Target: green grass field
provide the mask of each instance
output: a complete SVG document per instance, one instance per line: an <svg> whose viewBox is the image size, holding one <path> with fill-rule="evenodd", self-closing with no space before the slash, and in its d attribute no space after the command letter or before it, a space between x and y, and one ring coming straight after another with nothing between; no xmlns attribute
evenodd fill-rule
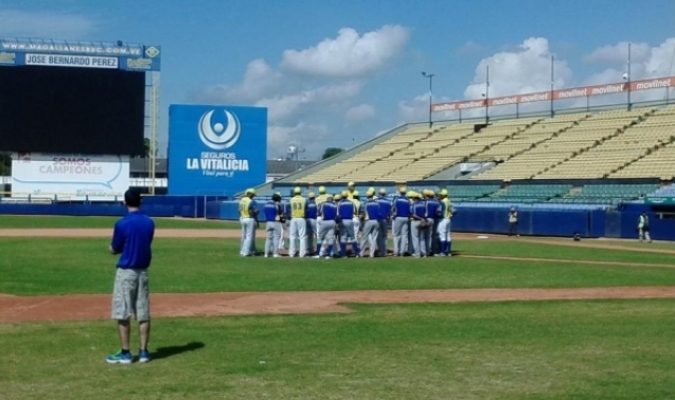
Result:
<svg viewBox="0 0 675 400"><path fill-rule="evenodd" d="M675 255L581 248L500 241L457 241L454 250L466 255L512 256L579 260L576 264L549 262L457 258L399 259L357 259L339 260L242 258L238 256L239 240L159 238L155 241L152 271L153 291L158 292L281 291L384 289L428 289L449 288L588 287L638 285L675 285L675 268L663 268L663 264L674 265ZM60 238L1 238L0 243L0 293L31 294L107 293L110 289L116 258L107 253L108 239ZM638 262L659 265L654 267L628 267L624 265L586 265L583 260L607 260L617 262ZM258 247L262 249L263 241L258 240Z"/></svg>
<svg viewBox="0 0 675 400"><path fill-rule="evenodd" d="M673 301L646 300L642 301L602 301L437 305L353 306L357 313L334 315L167 319L156 321L154 347L156 359L146 365L109 366L102 360L107 351L116 347L113 327L108 321L64 324L40 323L0 326L0 396L4 399L100 399L123 398L146 399L490 399L667 399L675 396L672 378L675 373Z"/></svg>
<svg viewBox="0 0 675 400"><path fill-rule="evenodd" d="M117 217L86 217L50 216L14 216L0 215L0 229L13 229L78 228L111 228L119 218ZM238 222L199 219L161 218L154 218L157 229L241 229Z"/></svg>
<svg viewBox="0 0 675 400"><path fill-rule="evenodd" d="M674 300L646 300L560 301L397 305L348 305L355 313L339 314L192 318L163 318L154 320L151 347L154 360L146 365L111 366L104 362L104 356L118 347L116 331L111 321L0 323L0 399L234 399L675 399L675 343ZM632 249L614 250L497 240L454 241L459 257L421 259L360 259L338 260L239 258L239 240L159 238L155 240L151 282L152 292L293 291L381 289L495 288L561 288L675 285L675 255L634 251L639 244L612 242ZM20 295L110 293L116 257L107 254L108 238L0 238L0 293ZM6 228L110 228L115 218L0 217L0 225ZM223 229L227 224L209 221L156 220L162 228ZM477 259L465 256L522 257L526 260ZM131 349L136 353L138 339L134 330ZM644 248L669 250L666 243ZM594 261L606 261L611 265L596 265ZM630 266L630 262L654 266Z"/></svg>

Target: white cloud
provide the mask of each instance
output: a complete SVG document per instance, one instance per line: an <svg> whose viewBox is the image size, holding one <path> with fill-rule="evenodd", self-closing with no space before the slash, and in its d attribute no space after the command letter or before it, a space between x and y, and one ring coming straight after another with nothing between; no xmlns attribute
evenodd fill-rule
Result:
<svg viewBox="0 0 675 400"><path fill-rule="evenodd" d="M627 62L628 56L628 42L621 42L614 45L609 45L598 48L588 55L583 58L585 62L593 64L623 64ZM633 43L631 46L631 58L632 62L642 62L648 58L651 49L648 43Z"/></svg>
<svg viewBox="0 0 675 400"><path fill-rule="evenodd" d="M399 116L405 124L406 123L428 121L429 103L429 97L428 93L417 96L410 100L403 101L399 101L398 108ZM439 102L437 98L434 102Z"/></svg>
<svg viewBox="0 0 675 400"><path fill-rule="evenodd" d="M346 82L348 83L322 86L311 90L304 90L300 92L288 95L281 95L264 98L254 103L258 106L263 106L268 108L268 117L271 123L283 121L298 113L301 107L306 105L310 105L314 107L324 105L330 105L335 102L343 101L354 97L361 91L361 85L359 82Z"/></svg>
<svg viewBox="0 0 675 400"><path fill-rule="evenodd" d="M288 147L292 145L297 147L302 154L306 154L308 159L315 159L317 154L320 155L327 147L331 147L326 144L331 136L331 132L328 126L324 124L310 124L303 122L293 125L270 125L268 128L268 158L285 157Z"/></svg>
<svg viewBox="0 0 675 400"><path fill-rule="evenodd" d="M247 66L242 83L234 85L213 85L207 88L201 93L201 97L209 100L218 102L233 101L243 102L258 99L262 96L274 90L278 89L282 82L283 78L282 74L274 69L263 59L257 59L250 62Z"/></svg>
<svg viewBox="0 0 675 400"><path fill-rule="evenodd" d="M290 49L283 52L282 68L308 75L330 77L351 77L360 76L382 68L399 55L408 42L410 33L407 28L397 25L386 25L378 30L365 33L361 35L355 30L351 28L340 28L337 38L324 40L315 46L301 50Z"/></svg>
<svg viewBox="0 0 675 400"><path fill-rule="evenodd" d="M0 36L19 37L44 37L58 39L80 39L84 38L93 32L96 27L96 23L90 19L83 16L72 14L65 14L41 12L27 12L16 10L0 10Z"/></svg>
<svg viewBox="0 0 675 400"><path fill-rule="evenodd" d="M375 114L375 108L371 105L365 103L351 108L346 112L345 117L348 121L352 122L356 122L366 120L373 117Z"/></svg>
<svg viewBox="0 0 675 400"><path fill-rule="evenodd" d="M473 83L466 88L463 95L468 99L481 99L486 89L486 68L490 66L490 77L489 96L494 97L550 90L551 81L551 53L547 38L528 38L516 50L501 52L480 61L476 69ZM554 64L554 75L555 79L554 86L560 88L568 86L572 78L572 72L566 61L555 59Z"/></svg>

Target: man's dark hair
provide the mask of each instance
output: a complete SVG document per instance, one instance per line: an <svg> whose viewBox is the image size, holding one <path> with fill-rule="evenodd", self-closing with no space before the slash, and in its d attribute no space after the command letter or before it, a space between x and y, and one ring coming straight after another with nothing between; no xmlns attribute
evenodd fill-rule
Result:
<svg viewBox="0 0 675 400"><path fill-rule="evenodd" d="M139 191L130 189L125 192L124 197L125 204L129 207L133 207L136 208L140 207L142 199L141 194Z"/></svg>
<svg viewBox="0 0 675 400"><path fill-rule="evenodd" d="M275 194L272 196L272 200L275 202L280 202L281 200L281 196L277 194Z"/></svg>

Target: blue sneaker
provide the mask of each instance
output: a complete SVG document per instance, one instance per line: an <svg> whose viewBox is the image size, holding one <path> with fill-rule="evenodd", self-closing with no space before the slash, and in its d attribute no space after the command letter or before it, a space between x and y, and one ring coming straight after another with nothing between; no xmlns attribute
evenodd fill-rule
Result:
<svg viewBox="0 0 675 400"><path fill-rule="evenodd" d="M139 353L139 362L144 363L149 362L150 360L150 355L149 351L145 350L140 350Z"/></svg>
<svg viewBox="0 0 675 400"><path fill-rule="evenodd" d="M131 353L124 354L123 355L122 350L118 350L117 352L106 357L106 361L111 364L131 364L133 359Z"/></svg>

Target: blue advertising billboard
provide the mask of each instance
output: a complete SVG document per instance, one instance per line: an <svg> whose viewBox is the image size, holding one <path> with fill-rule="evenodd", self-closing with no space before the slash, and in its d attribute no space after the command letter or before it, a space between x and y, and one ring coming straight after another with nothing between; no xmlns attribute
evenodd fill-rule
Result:
<svg viewBox="0 0 675 400"><path fill-rule="evenodd" d="M250 187L264 183L266 179L267 127L267 109L258 107L202 105L170 105L169 110L168 192L171 195L233 195Z"/></svg>

